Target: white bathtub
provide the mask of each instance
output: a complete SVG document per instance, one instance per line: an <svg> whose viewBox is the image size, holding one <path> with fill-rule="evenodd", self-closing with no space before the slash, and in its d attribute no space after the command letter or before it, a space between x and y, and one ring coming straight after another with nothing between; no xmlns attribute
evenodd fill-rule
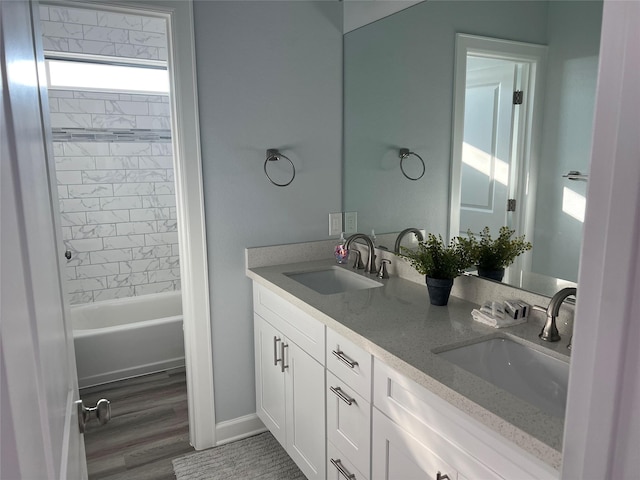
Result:
<svg viewBox="0 0 640 480"><path fill-rule="evenodd" d="M106 301L70 307L79 382L81 388L182 366L184 366L184 349L181 292L177 291Z"/></svg>

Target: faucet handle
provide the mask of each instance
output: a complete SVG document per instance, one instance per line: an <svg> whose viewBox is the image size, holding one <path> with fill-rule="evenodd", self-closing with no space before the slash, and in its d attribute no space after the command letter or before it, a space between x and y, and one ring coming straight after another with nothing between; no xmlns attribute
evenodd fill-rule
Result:
<svg viewBox="0 0 640 480"><path fill-rule="evenodd" d="M533 310L541 312L546 314L547 312L547 308L543 307L539 305L534 305L532 308Z"/></svg>
<svg viewBox="0 0 640 480"><path fill-rule="evenodd" d="M386 264L390 264L391 262L390 260L384 259L381 261L381 265L380 268L377 273L377 277L383 279L388 279L389 277L388 270L387 272Z"/></svg>

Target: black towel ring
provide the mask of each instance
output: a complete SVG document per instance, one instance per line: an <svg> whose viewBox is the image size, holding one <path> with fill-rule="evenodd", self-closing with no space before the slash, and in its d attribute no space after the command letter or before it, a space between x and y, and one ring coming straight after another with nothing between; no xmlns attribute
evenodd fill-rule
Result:
<svg viewBox="0 0 640 480"><path fill-rule="evenodd" d="M399 150L400 166L401 170L404 176L410 180L416 181L423 177L425 173L426 169L425 167L425 163L422 157L416 153L411 151L406 148L402 148ZM417 177L412 177L407 174L404 169L403 164L404 160L411 155L415 156L420 160L422 168L422 173Z"/></svg>
<svg viewBox="0 0 640 480"><path fill-rule="evenodd" d="M292 183L295 178L296 172L295 167L292 161L286 156L281 153L276 149L268 149L266 152L266 159L264 163L264 170L265 174L269 180L272 184L279 187L283 187L287 186ZM269 162L274 162L279 160L283 158L288 161L291 166L292 170L292 174L291 178L288 182L284 183L278 183L272 179L268 172L267 166Z"/></svg>

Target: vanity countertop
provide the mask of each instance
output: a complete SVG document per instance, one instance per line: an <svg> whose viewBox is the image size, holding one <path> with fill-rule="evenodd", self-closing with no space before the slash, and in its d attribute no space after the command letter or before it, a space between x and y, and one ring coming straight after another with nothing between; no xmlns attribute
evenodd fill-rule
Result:
<svg viewBox="0 0 640 480"><path fill-rule="evenodd" d="M473 321L470 314L477 305L452 296L446 307L430 306L426 286L397 277L381 280L382 287L330 295L321 295L288 277L286 273L318 270L337 265L333 259L270 266L247 269L247 275L253 280L271 290L372 354L399 372L437 395L556 469L560 469L563 428L563 419L555 418L522 400L441 358L435 353L451 347L474 343L484 338L506 335L523 339L531 346L568 361L563 351L564 343L548 344L538 339L539 324L531 321L512 327L495 329Z"/></svg>

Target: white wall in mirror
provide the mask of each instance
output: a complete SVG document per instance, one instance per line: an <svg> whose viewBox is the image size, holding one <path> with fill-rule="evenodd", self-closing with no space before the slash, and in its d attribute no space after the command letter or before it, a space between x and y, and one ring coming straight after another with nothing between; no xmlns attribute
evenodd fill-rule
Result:
<svg viewBox="0 0 640 480"><path fill-rule="evenodd" d="M422 2L346 34L344 44L344 210L358 211L358 231L395 232L411 226L446 235L448 231L455 33L465 33L549 46L549 73L545 81L545 92L553 88L545 97L539 176L544 192L537 207L533 262L536 272L570 280L576 280L581 236L581 222L562 210L563 193L566 187L576 194L572 199L584 195L585 184L561 178L570 170L588 171L602 6L602 2L487 1ZM427 172L421 180L413 182L403 177L399 167L398 150L404 146L425 158Z"/></svg>
<svg viewBox="0 0 640 480"><path fill-rule="evenodd" d="M532 257L533 270L550 276L577 281L586 198L587 181L570 181L561 176L573 170L588 174L590 166L590 157L602 17L602 3L593 1L578 2L562 1L553 1L549 3L548 26L548 69L543 122L542 141L537 176L540 187L537 198Z"/></svg>

